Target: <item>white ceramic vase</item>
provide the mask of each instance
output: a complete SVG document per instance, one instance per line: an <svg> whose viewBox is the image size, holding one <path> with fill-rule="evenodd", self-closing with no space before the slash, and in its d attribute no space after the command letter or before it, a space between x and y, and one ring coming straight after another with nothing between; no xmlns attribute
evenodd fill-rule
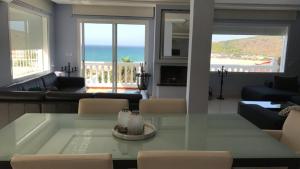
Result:
<svg viewBox="0 0 300 169"><path fill-rule="evenodd" d="M128 124L127 129L128 127L128 135L142 135L144 132L144 121L142 116L137 112L132 112L129 116Z"/></svg>
<svg viewBox="0 0 300 169"><path fill-rule="evenodd" d="M119 127L124 128L124 129L128 127L129 115L130 117L131 111L127 109L124 109L120 111L118 115L118 123Z"/></svg>

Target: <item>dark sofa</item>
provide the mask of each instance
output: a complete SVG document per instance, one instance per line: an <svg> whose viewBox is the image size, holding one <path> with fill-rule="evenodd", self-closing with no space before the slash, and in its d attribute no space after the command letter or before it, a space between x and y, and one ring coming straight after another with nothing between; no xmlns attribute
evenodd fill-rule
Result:
<svg viewBox="0 0 300 169"><path fill-rule="evenodd" d="M43 76L29 80L19 83L13 84L4 89L6 91L68 91L77 92L84 91L85 86L85 82L84 78L78 77L63 77L57 76L54 72Z"/></svg>
<svg viewBox="0 0 300 169"><path fill-rule="evenodd" d="M249 86L243 87L241 96L243 100L263 101L287 101L291 99L291 97L296 96L300 95L298 94L300 93L296 92L281 90L265 86L260 85L256 86Z"/></svg>
<svg viewBox="0 0 300 169"><path fill-rule="evenodd" d="M291 102L300 105L300 96L298 82L298 77L275 76L273 82L266 82L265 85L249 86L243 87L241 95L242 100L255 101L264 101L281 102L285 103L286 102ZM258 127L264 129L281 129L284 122L285 118L278 115L278 110L274 110L266 109L257 105L248 105L241 103L239 103L238 113L245 118L254 124Z"/></svg>
<svg viewBox="0 0 300 169"><path fill-rule="evenodd" d="M255 125L259 128L263 129L280 130L281 130L284 122L286 118L278 115L278 111L274 110L267 109L262 107L258 105L244 104L241 101L238 106L238 114L239 114L246 119Z"/></svg>
<svg viewBox="0 0 300 169"><path fill-rule="evenodd" d="M241 96L243 100L266 101L286 101L290 100L293 96L298 96L300 95L299 91L298 78L297 76L293 77L281 76L274 76L274 81L272 82L266 82L265 85L247 86L243 87L242 91Z"/></svg>
<svg viewBox="0 0 300 169"><path fill-rule="evenodd" d="M138 110L139 101L143 96L139 93L128 94L122 93L86 93L85 86L85 82L84 78L78 77L59 77L54 73L50 73L50 74L26 81L19 83L14 84L0 89L0 109L2 114L7 114L8 118L7 122L13 121L18 117L25 113L77 113L78 109L78 103L80 99L85 98L113 98L128 99L129 103L129 108L134 110ZM1 127L1 118L0 120L0 129Z"/></svg>

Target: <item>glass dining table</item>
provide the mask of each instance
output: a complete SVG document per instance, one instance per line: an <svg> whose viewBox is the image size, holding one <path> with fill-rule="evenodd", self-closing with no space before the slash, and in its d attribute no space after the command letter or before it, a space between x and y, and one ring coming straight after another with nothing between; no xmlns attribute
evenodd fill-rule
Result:
<svg viewBox="0 0 300 169"><path fill-rule="evenodd" d="M112 135L112 130L117 122L117 117L107 116L80 117L76 114L33 114L27 113L0 130L0 169L10 169L10 159L15 154L80 154L103 153L111 153L113 158L114 168L136 168L137 152L144 150L171 150L214 151L230 151L234 159L233 167L252 167L285 166L291 169L299 168L298 162L300 157L285 145L274 139L237 114L199 114L163 116L152 116L144 117L145 121L151 123L156 127L157 131L156 135L152 138L141 141L127 141L116 138Z"/></svg>

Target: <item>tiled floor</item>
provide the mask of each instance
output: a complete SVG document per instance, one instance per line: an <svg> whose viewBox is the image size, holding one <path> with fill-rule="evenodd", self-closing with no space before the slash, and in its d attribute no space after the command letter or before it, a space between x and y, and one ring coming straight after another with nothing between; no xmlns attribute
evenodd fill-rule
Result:
<svg viewBox="0 0 300 169"><path fill-rule="evenodd" d="M225 98L224 100L220 100L213 98L215 99L209 100L208 107L208 113L212 114L213 113L219 113L224 114L233 113L237 113L238 103L241 99L239 98Z"/></svg>

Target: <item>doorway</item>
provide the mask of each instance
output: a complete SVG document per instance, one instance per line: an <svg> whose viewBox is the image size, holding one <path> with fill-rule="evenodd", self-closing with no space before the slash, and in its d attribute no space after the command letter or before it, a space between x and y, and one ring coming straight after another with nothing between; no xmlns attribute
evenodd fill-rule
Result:
<svg viewBox="0 0 300 169"><path fill-rule="evenodd" d="M82 70L86 80L86 85L88 92L124 92L135 91L137 90L136 77L135 78L136 73L140 72L141 68L145 63L146 39L146 28L147 24L143 23L119 22L112 23L106 22L84 22L81 24L82 44L81 46L82 50Z"/></svg>

